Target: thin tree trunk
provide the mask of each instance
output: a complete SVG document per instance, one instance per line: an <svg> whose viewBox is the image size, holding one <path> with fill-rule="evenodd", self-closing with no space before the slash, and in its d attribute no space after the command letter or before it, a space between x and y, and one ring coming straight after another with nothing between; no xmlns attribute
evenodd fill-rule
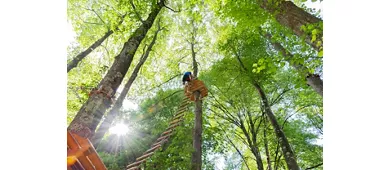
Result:
<svg viewBox="0 0 390 170"><path fill-rule="evenodd" d="M92 93L88 100L85 102L69 126L68 130L81 136L87 138L91 138L94 134L95 130L101 119L106 110L111 106L112 102L112 98L116 92L117 89L121 83L133 59L134 55L138 48L140 43L144 38L148 31L152 26L155 19L164 5L164 0L160 0L157 5L154 5L146 21L138 28L135 31L130 37L128 41L124 44L123 48L119 55L116 56L114 62L108 72L99 84L98 91L100 93Z"/></svg>
<svg viewBox="0 0 390 170"><path fill-rule="evenodd" d="M199 90L194 92L195 100L195 111L194 109L195 117L195 121L193 137L193 143L194 151L192 154L191 169L194 170L201 170L202 164L202 100L200 100L200 94ZM198 67L196 59L196 55L194 49L194 45L195 44L191 43L191 49L192 53L193 65L194 77L197 77L198 71Z"/></svg>
<svg viewBox="0 0 390 170"><path fill-rule="evenodd" d="M271 160L268 146L267 135L266 130L267 132L267 127L266 122L268 121L265 121L264 124L264 130L263 135L264 139L264 143L266 154L267 160L268 170L272 170Z"/></svg>
<svg viewBox="0 0 390 170"><path fill-rule="evenodd" d="M268 33L265 35L269 41L273 45L275 49L281 52L286 58L289 63L290 64L296 69L303 72L307 75L306 77L306 81L308 85L312 87L317 93L323 97L323 81L321 80L319 75L309 73L308 69L304 66L300 64L293 63L291 62L293 57L280 43L274 42L271 41L272 37L272 35Z"/></svg>
<svg viewBox="0 0 390 170"><path fill-rule="evenodd" d="M87 49L80 53L70 61L67 65L67 72L68 72L77 66L80 61L82 60L95 49L101 45L113 32L114 31L110 30L106 32L101 38L96 41L89 47Z"/></svg>
<svg viewBox="0 0 390 170"><path fill-rule="evenodd" d="M251 149L253 153L255 156L258 169L259 170L263 170L264 168L262 161L262 159L258 148L257 139L257 132L255 130L255 125L253 120L252 117L251 113L248 110L247 114L248 114L250 128L249 129L252 135L252 140Z"/></svg>
<svg viewBox="0 0 390 170"><path fill-rule="evenodd" d="M146 51L140 59L139 63L136 66L133 71L131 76L125 85L125 86L120 95L116 101L114 105L108 113L106 119L105 119L97 130L95 134L92 139L92 142L95 148L99 145L105 133L107 132L111 125L114 119L115 119L119 112L124 100L130 89L133 82L134 82L138 75L138 73L140 69L147 59L152 48L155 43L158 34L161 30L159 27L157 31L156 31L152 40Z"/></svg>
<svg viewBox="0 0 390 170"><path fill-rule="evenodd" d="M289 170L299 170L299 167L295 158L295 156L283 131L280 127L274 114L271 109L267 98L265 93L261 87L256 81L252 79L252 83L260 95L261 101L264 107L266 115L267 115L273 127L276 134L276 135L281 142L282 151L287 164ZM248 71L242 62L238 55L236 56L242 69L246 71Z"/></svg>
<svg viewBox="0 0 390 170"><path fill-rule="evenodd" d="M275 116L270 107L268 103L268 99L266 97L265 93L257 82L253 82L253 84L261 97L263 105L265 106L265 110L268 117L271 123L274 128L276 135L281 142L281 148L289 170L299 170L299 166L298 165L293 151L284 133L280 127Z"/></svg>
<svg viewBox="0 0 390 170"><path fill-rule="evenodd" d="M298 36L301 37L305 36L305 34L301 29L301 26L308 24L312 24L321 22L322 20L312 15L294 4L294 3L290 1L280 0L276 0L271 3L272 4L268 3L268 0L259 0L260 7L264 9L272 14L276 12L275 18L280 24L289 28ZM305 37L305 41L311 46L319 52L320 48L316 46L316 42L311 42L311 35L306 37ZM317 37L322 37L322 33L319 33L321 35ZM275 5L276 2L281 4Z"/></svg>

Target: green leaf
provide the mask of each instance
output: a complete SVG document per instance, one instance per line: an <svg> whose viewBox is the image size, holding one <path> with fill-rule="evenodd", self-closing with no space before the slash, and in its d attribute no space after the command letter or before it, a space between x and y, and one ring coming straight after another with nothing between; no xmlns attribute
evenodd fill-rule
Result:
<svg viewBox="0 0 390 170"><path fill-rule="evenodd" d="M254 63L252 67L257 67L257 63Z"/></svg>
<svg viewBox="0 0 390 170"><path fill-rule="evenodd" d="M322 57L323 55L323 50L321 50L318 54L319 57Z"/></svg>

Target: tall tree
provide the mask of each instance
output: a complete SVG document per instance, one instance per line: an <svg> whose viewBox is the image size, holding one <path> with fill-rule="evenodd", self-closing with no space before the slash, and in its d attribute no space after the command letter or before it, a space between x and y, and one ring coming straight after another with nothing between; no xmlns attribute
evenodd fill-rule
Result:
<svg viewBox="0 0 390 170"><path fill-rule="evenodd" d="M194 107L195 120L193 136L193 143L194 151L192 154L192 162L191 169L194 170L201 170L202 166L202 101L200 98L200 91L196 91L194 92L195 102L195 109ZM193 28L191 40L190 44L191 48L191 52L193 68L194 76L198 78L198 63L196 59L196 53L194 48L195 44L195 40L197 29L193 22Z"/></svg>
<svg viewBox="0 0 390 170"><path fill-rule="evenodd" d="M282 25L291 29L297 36L301 37L305 37L305 41L318 51L321 51L320 47L322 46L322 40L320 40L320 45L317 45L318 41L312 41L312 36L313 34L311 29L308 37L305 32L302 28L302 26L306 26L315 24L319 24L322 20L316 17L297 6L291 1L281 0L271 0L273 1L265 0L257 0L261 8L275 15L276 20ZM322 32L318 32L319 36L318 37L322 38ZM317 37L317 31L315 34Z"/></svg>
<svg viewBox="0 0 390 170"><path fill-rule="evenodd" d="M265 92L259 83L252 79L252 83L258 92L261 98L261 103L265 109L265 112L268 117L270 122L274 129L275 133L278 137L279 140L281 140L281 145L284 157L288 166L289 170L298 170L300 169L296 160L296 158L292 149L288 141L288 140L280 126L272 110L268 101L268 99ZM239 61L241 68L245 70L246 71L248 71L241 60L239 56L240 55L236 55L238 61Z"/></svg>
<svg viewBox="0 0 390 170"><path fill-rule="evenodd" d="M123 102L131 87L131 86L137 77L140 69L147 59L152 49L152 48L156 41L158 33L163 29L161 28L160 27L160 20L157 24L158 26L157 31L155 31L153 38L151 42L144 53L141 57L140 60L134 69L129 79L126 83L120 95L111 109L107 114L107 116L97 130L92 139L92 142L95 148L97 148L104 135L108 130L119 112L119 111L122 106Z"/></svg>
<svg viewBox="0 0 390 170"><path fill-rule="evenodd" d="M109 70L105 76L101 81L96 92L91 94L91 95L88 99L83 105L80 110L77 114L74 119L70 124L68 128L71 132L75 133L83 137L90 138L93 136L94 132L102 117L106 110L111 106L112 102L112 98L123 79L133 59L134 55L137 50L139 45L144 38L148 31L151 27L155 19L161 10L164 5L164 0L160 0L157 4L152 4L152 8L150 13L148 17L134 32L123 46L122 50L119 55L116 56L114 62Z"/></svg>

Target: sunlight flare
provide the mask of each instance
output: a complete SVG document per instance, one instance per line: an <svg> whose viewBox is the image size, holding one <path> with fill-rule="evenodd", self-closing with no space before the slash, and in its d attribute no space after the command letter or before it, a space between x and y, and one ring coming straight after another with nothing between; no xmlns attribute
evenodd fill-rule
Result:
<svg viewBox="0 0 390 170"><path fill-rule="evenodd" d="M120 123L114 126L109 129L110 133L115 134L119 136L125 135L127 133L129 129L128 129L127 125L123 124L124 123Z"/></svg>

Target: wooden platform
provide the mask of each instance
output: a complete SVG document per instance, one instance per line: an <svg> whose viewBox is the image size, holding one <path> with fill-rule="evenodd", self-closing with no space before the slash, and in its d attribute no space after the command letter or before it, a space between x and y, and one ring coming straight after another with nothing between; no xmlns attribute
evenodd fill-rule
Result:
<svg viewBox="0 0 390 170"><path fill-rule="evenodd" d="M195 79L196 80L193 80L186 85L184 91L185 89L185 94L191 101L195 101L194 91L200 91L201 97L202 98L206 97L208 94L208 90L205 85L203 81Z"/></svg>
<svg viewBox="0 0 390 170"><path fill-rule="evenodd" d="M102 161L98 155L92 144L88 139L81 137L76 134L71 133L67 130L67 169L70 170L107 170L107 169Z"/></svg>

